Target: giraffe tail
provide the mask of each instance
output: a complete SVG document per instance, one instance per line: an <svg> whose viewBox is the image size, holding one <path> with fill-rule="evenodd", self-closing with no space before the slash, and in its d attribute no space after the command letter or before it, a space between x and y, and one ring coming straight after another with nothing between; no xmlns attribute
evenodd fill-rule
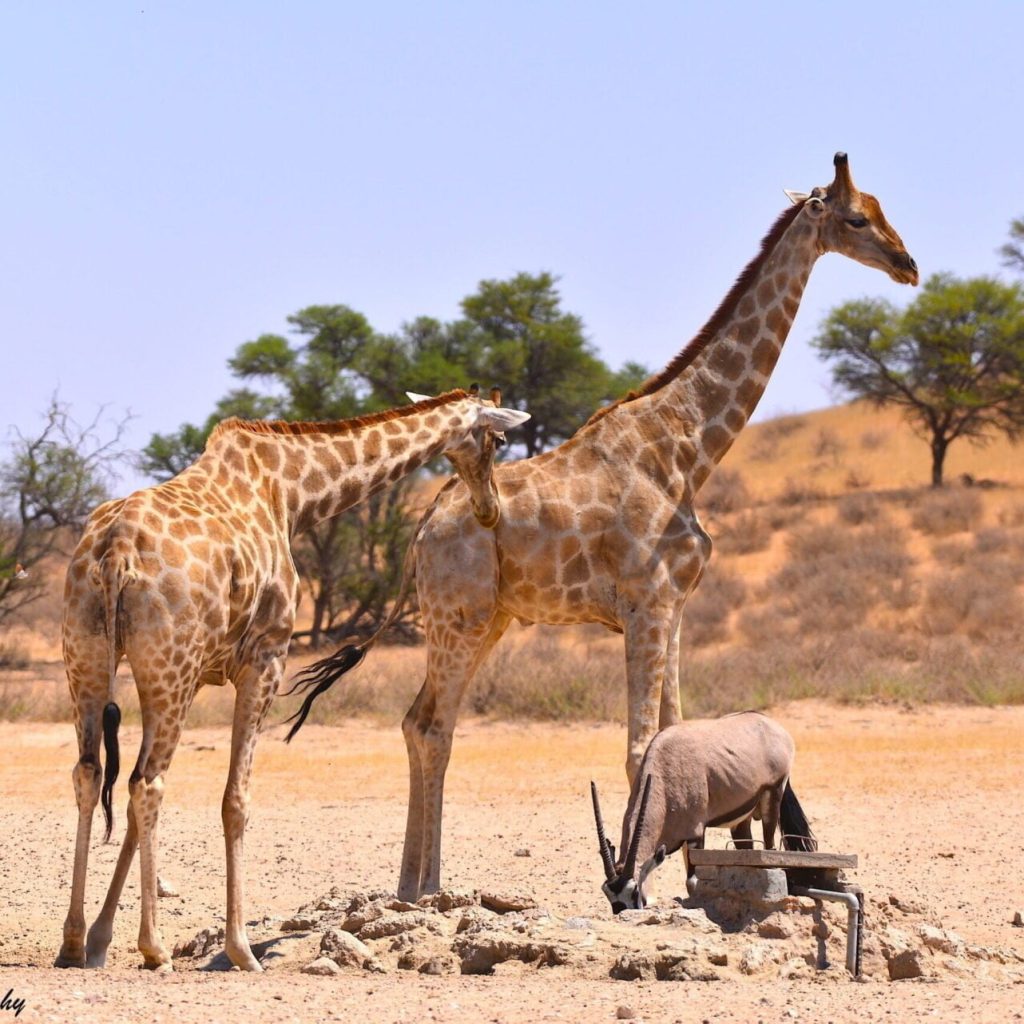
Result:
<svg viewBox="0 0 1024 1024"><path fill-rule="evenodd" d="M374 634L362 643L345 645L332 654L307 666L293 677L291 688L282 695L287 696L297 693L307 693L298 711L284 721L292 724L285 738L285 742L290 742L304 723L316 699L325 692L342 676L360 663L367 652L398 617L404 605L415 576L415 547L420 534L436 506L432 505L422 517L406 550L403 565L403 573L398 595L390 613Z"/></svg>
<svg viewBox="0 0 1024 1024"><path fill-rule="evenodd" d="M137 576L130 567L128 555L116 542L107 550L94 570L94 579L102 589L108 660L108 701L103 709L102 724L105 760L101 797L101 804L105 821L105 841L110 841L113 825L112 795L114 785L119 775L120 761L118 732L121 719L121 711L115 699L115 681L118 659L118 616L121 592L126 584Z"/></svg>

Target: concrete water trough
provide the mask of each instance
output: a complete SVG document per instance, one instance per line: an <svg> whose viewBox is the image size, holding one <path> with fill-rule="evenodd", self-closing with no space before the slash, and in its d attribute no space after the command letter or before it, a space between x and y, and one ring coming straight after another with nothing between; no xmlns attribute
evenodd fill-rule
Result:
<svg viewBox="0 0 1024 1024"><path fill-rule="evenodd" d="M826 901L843 903L847 907L848 917L846 952L846 967L853 977L859 977L863 934L863 893L860 887L847 882L840 876L843 869L856 869L858 861L856 854L846 854L758 849L691 849L687 851L688 860L698 872L697 893L701 887L700 878L724 869L755 869L765 871L783 871L788 895L808 897L819 903Z"/></svg>

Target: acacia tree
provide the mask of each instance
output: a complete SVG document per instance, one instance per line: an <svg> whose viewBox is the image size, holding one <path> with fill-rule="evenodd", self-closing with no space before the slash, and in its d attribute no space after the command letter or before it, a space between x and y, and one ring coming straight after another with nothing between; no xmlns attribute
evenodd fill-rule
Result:
<svg viewBox="0 0 1024 1024"><path fill-rule="evenodd" d="M1024 275L1024 216L1011 221L1009 232L1009 241L1000 247L999 251L1004 265Z"/></svg>
<svg viewBox="0 0 1024 1024"><path fill-rule="evenodd" d="M51 555L66 555L93 508L106 499L116 466L126 457L121 444L128 417L105 427L103 409L84 427L74 420L67 405L53 397L44 415L41 429L26 434L16 430L8 457L0 465L0 623L41 597L45 590L45 579L39 565Z"/></svg>
<svg viewBox="0 0 1024 1024"><path fill-rule="evenodd" d="M183 424L175 433L153 436L143 452L141 468L160 480L175 475L200 456L211 429L226 415L332 421L405 403L407 390L435 394L474 382L501 385L504 403L532 411L525 439L528 454L535 454L571 435L602 402L627 391L648 375L645 368L631 362L614 375L586 344L580 318L562 311L553 276L520 274L507 281L486 281L463 303L464 317L449 323L421 316L387 336L375 331L363 315L345 305L312 305L287 318L298 340L268 333L239 346L227 365L244 385L226 394L203 425ZM310 642L316 647L326 636L345 636L376 629L398 589L405 547L414 524L410 501L414 480L406 478L351 511L320 524L296 540L292 555L314 605ZM396 625L409 627L416 611L410 601Z"/></svg>
<svg viewBox="0 0 1024 1024"><path fill-rule="evenodd" d="M944 461L950 444L963 437L982 444L1000 431L1015 440L1024 429L1024 293L1019 286L1004 284L990 277L963 279L940 273L927 280L920 295L902 311L885 300L867 299L847 303L831 311L812 343L824 359L833 363L832 380L848 394L877 404L899 406L915 431L927 440L932 452L931 485L942 486Z"/></svg>
<svg viewBox="0 0 1024 1024"><path fill-rule="evenodd" d="M602 403L619 396L644 378L646 372L636 364L627 364L618 375L612 373L585 339L581 317L563 310L555 276L544 271L536 275L520 273L507 280L481 280L476 293L465 298L460 306L477 344L473 355L479 375L498 382L508 403L530 411L532 417L517 433L530 457L571 436Z"/></svg>

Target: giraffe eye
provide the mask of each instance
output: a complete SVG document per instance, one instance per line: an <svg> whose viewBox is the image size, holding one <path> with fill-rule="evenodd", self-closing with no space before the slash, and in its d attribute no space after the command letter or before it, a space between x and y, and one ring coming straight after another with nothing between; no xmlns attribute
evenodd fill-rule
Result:
<svg viewBox="0 0 1024 1024"><path fill-rule="evenodd" d="M861 217L857 217L855 218L847 218L846 223L851 227L857 229L864 228L868 223L868 219Z"/></svg>

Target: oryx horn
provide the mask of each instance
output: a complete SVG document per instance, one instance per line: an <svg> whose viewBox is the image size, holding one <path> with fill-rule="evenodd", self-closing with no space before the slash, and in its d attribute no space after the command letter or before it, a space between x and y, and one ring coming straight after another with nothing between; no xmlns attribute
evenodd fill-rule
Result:
<svg viewBox="0 0 1024 1024"><path fill-rule="evenodd" d="M633 877L640 836L642 832L649 798L652 779L652 775L648 774L646 778L635 825L623 869L623 876L629 878Z"/></svg>
<svg viewBox="0 0 1024 1024"><path fill-rule="evenodd" d="M594 810L600 850L607 880L612 881L615 877L614 860L610 845L605 834L596 785L592 780L591 785L592 799Z"/></svg>
<svg viewBox="0 0 1024 1024"><path fill-rule="evenodd" d="M501 407L502 395L501 388L495 385L490 388L490 399L495 407Z"/></svg>

